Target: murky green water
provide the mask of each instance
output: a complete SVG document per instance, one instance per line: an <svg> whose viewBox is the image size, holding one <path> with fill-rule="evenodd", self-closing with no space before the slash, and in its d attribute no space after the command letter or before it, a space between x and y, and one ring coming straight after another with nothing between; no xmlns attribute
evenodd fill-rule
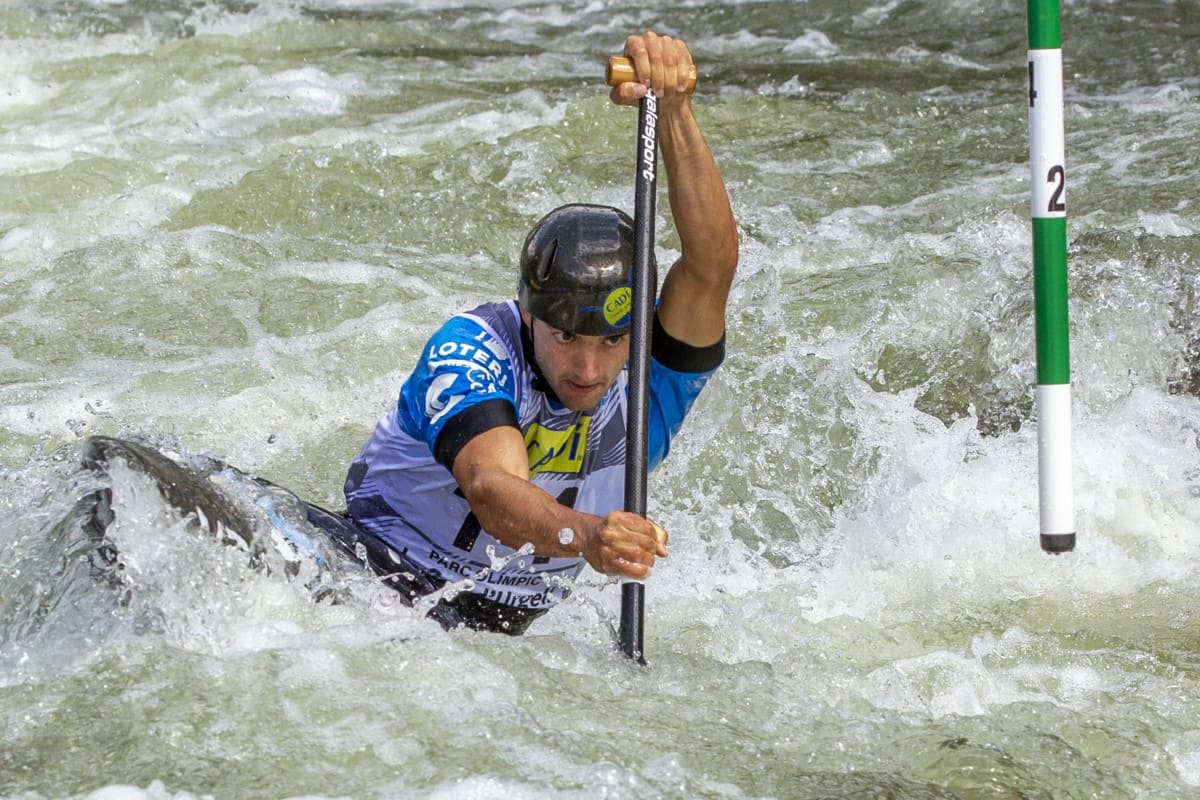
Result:
<svg viewBox="0 0 1200 800"><path fill-rule="evenodd" d="M216 2L150 1L9 2L0 7L0 605L0 797L613 798L1147 798L1200 796L1200 632L1193 613L1200 582L1200 326L1195 311L1200 259L1197 153L1200 13L1192 2L1070 2L1063 7L1078 550L1054 559L1038 550L1024 4L967 0L675 3ZM353 570L336 573L341 602L315 599L303 578L250 569L245 554L190 532L133 473L115 476L125 576L115 585L92 575L78 530L58 524L92 484L76 468L82 438L92 433L139 435L190 454L217 456L336 507L346 464L397 390L423 340L448 313L513 292L515 255L530 223L564 201L632 205L633 113L607 103L602 61L648 25L687 38L701 69L696 108L727 179L744 246L729 321L730 356L651 485L651 510L672 530L672 552L647 588L646 670L613 649L620 588L595 577L521 639L440 630ZM678 246L665 214L659 221L659 260Z"/></svg>

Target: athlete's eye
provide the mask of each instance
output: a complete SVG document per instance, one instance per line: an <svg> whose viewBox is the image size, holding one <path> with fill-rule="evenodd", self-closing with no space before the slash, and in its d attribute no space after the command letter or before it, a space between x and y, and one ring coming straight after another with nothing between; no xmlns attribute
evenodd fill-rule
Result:
<svg viewBox="0 0 1200 800"><path fill-rule="evenodd" d="M568 344L574 341L577 335L575 334L564 331L556 330L553 335L556 341L562 344Z"/></svg>
<svg viewBox="0 0 1200 800"><path fill-rule="evenodd" d="M617 347L623 344L627 337L626 333L617 335L606 337L604 341L610 347Z"/></svg>

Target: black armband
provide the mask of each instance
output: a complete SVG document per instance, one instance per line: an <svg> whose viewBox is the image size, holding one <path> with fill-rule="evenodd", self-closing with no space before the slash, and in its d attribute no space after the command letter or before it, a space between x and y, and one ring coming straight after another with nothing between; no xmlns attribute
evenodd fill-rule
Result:
<svg viewBox="0 0 1200 800"><path fill-rule="evenodd" d="M435 444L434 458L447 469L453 471L454 461L460 451L470 440L483 433L494 428L507 426L520 430L515 409L509 400L497 398L478 403L451 417L446 423L439 434Z"/></svg>
<svg viewBox="0 0 1200 800"><path fill-rule="evenodd" d="M696 347L683 342L670 335L662 326L657 313L653 316L651 352L654 359L671 370L684 373L702 373L715 369L723 362L725 354L725 334L714 344L703 347Z"/></svg>

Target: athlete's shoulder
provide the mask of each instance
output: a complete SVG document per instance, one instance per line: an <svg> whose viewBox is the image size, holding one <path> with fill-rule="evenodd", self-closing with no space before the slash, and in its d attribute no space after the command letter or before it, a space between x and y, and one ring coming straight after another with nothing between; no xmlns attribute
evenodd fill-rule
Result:
<svg viewBox="0 0 1200 800"><path fill-rule="evenodd" d="M508 331L519 330L520 322L520 311L515 300L484 303L473 308L459 313L450 319L448 324L457 321L466 321L491 329Z"/></svg>
<svg viewBox="0 0 1200 800"><path fill-rule="evenodd" d="M426 442L433 451L443 426L453 417L491 400L502 400L515 407L518 402L520 369L512 354L520 352L519 339L514 343L506 317L511 315L504 303L484 305L456 315L445 322L428 340L415 368L401 388L398 419L400 426L409 436Z"/></svg>

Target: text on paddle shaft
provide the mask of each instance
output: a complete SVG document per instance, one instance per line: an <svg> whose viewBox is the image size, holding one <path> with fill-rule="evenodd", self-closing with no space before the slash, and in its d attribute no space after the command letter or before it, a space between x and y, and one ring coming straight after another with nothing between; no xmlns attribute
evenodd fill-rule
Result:
<svg viewBox="0 0 1200 800"><path fill-rule="evenodd" d="M644 99L644 116L641 158L642 162L642 177L648 181L654 180L656 168L656 137L657 115L657 99L653 93L647 93Z"/></svg>

